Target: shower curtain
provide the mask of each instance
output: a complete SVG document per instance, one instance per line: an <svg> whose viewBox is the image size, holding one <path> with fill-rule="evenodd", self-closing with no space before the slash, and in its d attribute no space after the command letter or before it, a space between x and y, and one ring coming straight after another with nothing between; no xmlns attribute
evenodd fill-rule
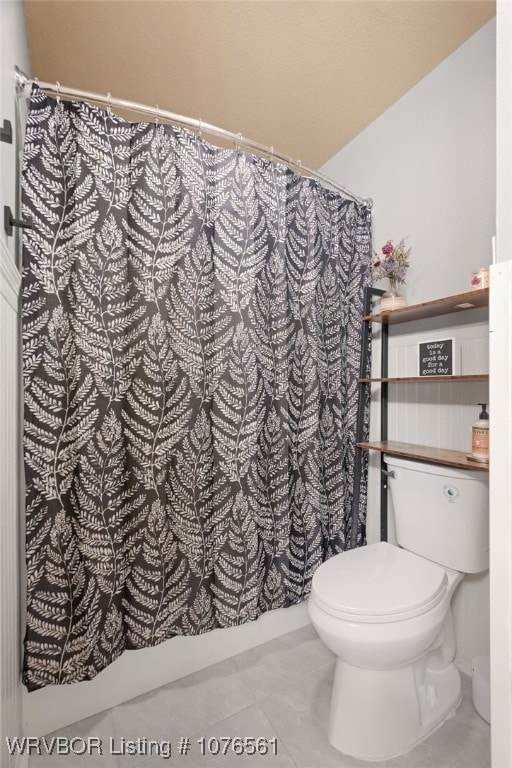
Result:
<svg viewBox="0 0 512 768"><path fill-rule="evenodd" d="M34 86L27 126L23 175L23 214L33 216L33 227L23 238L23 348L25 415L26 534L28 594L24 681L29 689L90 679L126 650L155 645L173 636L195 634L254 620L264 611L297 603L308 595L314 570L329 556L364 543L365 473L355 489L354 462L362 303L370 256L370 211L273 162L238 151L216 148L191 132L170 126L129 122L87 103L59 103Z"/></svg>

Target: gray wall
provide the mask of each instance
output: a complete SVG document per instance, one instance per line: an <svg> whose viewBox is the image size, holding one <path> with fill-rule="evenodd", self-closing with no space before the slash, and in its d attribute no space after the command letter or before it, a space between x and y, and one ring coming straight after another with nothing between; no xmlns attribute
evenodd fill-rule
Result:
<svg viewBox="0 0 512 768"><path fill-rule="evenodd" d="M407 284L407 299L411 303L461 292L469 288L472 269L491 263L491 238L495 233L495 23L493 19L323 166L321 171L360 195L374 199L373 218L374 248L379 250L389 237L397 240L406 235L413 251Z"/></svg>

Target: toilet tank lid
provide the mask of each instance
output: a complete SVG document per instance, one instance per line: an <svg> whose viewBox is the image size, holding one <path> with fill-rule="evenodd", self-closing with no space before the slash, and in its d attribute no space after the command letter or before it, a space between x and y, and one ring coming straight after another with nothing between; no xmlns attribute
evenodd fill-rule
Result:
<svg viewBox="0 0 512 768"><path fill-rule="evenodd" d="M427 610L438 602L446 591L448 580L443 567L399 547L383 542L377 543L336 555L324 563L314 574L312 588L315 598L323 605L343 614L365 616L388 616L421 612L422 606Z"/></svg>
<svg viewBox="0 0 512 768"><path fill-rule="evenodd" d="M430 463L423 461L410 459L388 454L384 454L384 460L389 467L394 467L412 470L418 472L459 479L485 481L487 478L486 474L480 471L472 469L464 469L445 465Z"/></svg>

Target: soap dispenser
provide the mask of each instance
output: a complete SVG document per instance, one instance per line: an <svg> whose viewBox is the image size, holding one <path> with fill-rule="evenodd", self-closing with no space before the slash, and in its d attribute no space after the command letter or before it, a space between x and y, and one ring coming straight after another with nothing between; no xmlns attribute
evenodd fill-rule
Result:
<svg viewBox="0 0 512 768"><path fill-rule="evenodd" d="M489 416L486 409L487 404L483 403L479 403L482 409L478 420L473 423L472 428L472 442L471 457L473 460L487 463L489 462Z"/></svg>

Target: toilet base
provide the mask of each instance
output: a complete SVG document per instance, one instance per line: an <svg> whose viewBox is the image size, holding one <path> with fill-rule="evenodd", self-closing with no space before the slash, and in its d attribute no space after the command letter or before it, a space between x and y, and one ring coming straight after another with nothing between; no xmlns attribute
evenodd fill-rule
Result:
<svg viewBox="0 0 512 768"><path fill-rule="evenodd" d="M433 664L432 670L428 666L428 658L424 657L404 667L385 670L371 670L355 667L338 658L334 678L328 734L330 743L343 753L362 760L382 760L394 757L408 751L444 722L453 712L460 702L462 693L460 673L452 662L440 668L438 664Z"/></svg>

